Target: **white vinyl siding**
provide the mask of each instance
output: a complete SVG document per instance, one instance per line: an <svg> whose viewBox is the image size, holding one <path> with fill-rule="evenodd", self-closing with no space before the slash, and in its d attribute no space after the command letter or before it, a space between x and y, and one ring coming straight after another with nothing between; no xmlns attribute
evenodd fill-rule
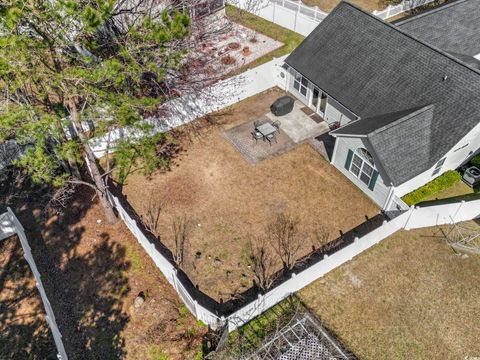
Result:
<svg viewBox="0 0 480 360"><path fill-rule="evenodd" d="M364 160L361 164L352 157L348 171L345 167L345 165L349 150L354 151L359 148L368 148L361 138L347 137L337 137L336 144L335 156L333 160L333 165L340 171L362 191L375 202L381 209L385 204L389 196L390 186L386 185L382 176L382 170L377 168L378 174L373 191L369 187L372 175L369 176L370 171L368 167L364 167ZM359 169L358 176L354 173ZM370 178L367 185L367 178Z"/></svg>

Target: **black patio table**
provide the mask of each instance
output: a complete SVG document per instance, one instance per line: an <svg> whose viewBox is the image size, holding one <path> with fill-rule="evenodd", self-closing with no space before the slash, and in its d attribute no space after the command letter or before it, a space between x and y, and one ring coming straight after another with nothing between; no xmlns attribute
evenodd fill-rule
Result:
<svg viewBox="0 0 480 360"><path fill-rule="evenodd" d="M267 122L263 124L256 127L256 130L262 134L265 139L268 135L275 134L273 133L277 132L277 128L273 126L270 122Z"/></svg>

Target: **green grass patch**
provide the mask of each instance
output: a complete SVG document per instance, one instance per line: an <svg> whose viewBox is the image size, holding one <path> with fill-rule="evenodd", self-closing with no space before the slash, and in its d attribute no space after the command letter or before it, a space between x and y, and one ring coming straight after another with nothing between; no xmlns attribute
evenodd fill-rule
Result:
<svg viewBox="0 0 480 360"><path fill-rule="evenodd" d="M402 199L405 203L409 205L413 205L417 204L422 201L427 199L436 193L449 188L461 180L461 176L459 172L452 170L446 172L440 176L414 191L402 197Z"/></svg>
<svg viewBox="0 0 480 360"><path fill-rule="evenodd" d="M198 328L202 329L207 327L207 325L201 320L197 320L197 322L196 323Z"/></svg>
<svg viewBox="0 0 480 360"><path fill-rule="evenodd" d="M231 20L241 25L249 28L284 44L283 46L261 57L249 64L241 68L240 72L263 64L275 58L277 58L290 53L304 40L304 36L275 24L271 22L231 5L226 5L226 14Z"/></svg>
<svg viewBox="0 0 480 360"><path fill-rule="evenodd" d="M156 345L152 345L149 350L149 352L148 359L153 360L168 360L168 356L157 346Z"/></svg>
<svg viewBox="0 0 480 360"><path fill-rule="evenodd" d="M131 270L134 272L141 272L144 270L144 266L136 247L127 243L126 244L126 257L130 262Z"/></svg>
<svg viewBox="0 0 480 360"><path fill-rule="evenodd" d="M179 318L181 319L185 319L188 315L190 313L188 308L184 305L183 304L179 307L178 312L179 310Z"/></svg>

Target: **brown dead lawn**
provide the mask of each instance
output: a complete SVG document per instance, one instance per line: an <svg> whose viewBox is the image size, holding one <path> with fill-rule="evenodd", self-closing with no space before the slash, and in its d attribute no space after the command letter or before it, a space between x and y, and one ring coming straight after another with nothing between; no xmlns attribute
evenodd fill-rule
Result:
<svg viewBox="0 0 480 360"><path fill-rule="evenodd" d="M401 231L344 265L328 274L299 293L300 298L323 320L327 327L334 331L346 346L361 359L464 359L478 357L480 353L480 343L478 339L480 332L480 305L478 300L480 296L480 256L475 255L463 256L454 252L447 244L439 228L428 228L412 231Z"/></svg>
<svg viewBox="0 0 480 360"><path fill-rule="evenodd" d="M155 174L149 180L139 173L131 175L123 191L139 214L146 214L148 199L154 199L162 208L158 232L163 243L173 250L172 222L176 217L185 215L194 224L186 250L186 260L184 268L194 284L198 284L201 290L216 299L228 300L252 285L252 278L243 260L242 254L249 239L255 240L265 235L265 227L280 213L287 213L299 219L302 239L302 254L310 253L313 244L318 246L314 234L316 229L323 227L327 229L331 239L337 238L340 230L345 232L364 222L366 216L371 217L378 213L378 208L348 180L307 144L300 145L288 152L263 161L255 166L250 165L242 156L223 136L224 131L241 123L254 120L268 111L270 104L278 97L284 94L279 90L272 90L234 105L229 111L215 116L216 125L210 125L197 132L197 136L182 142L184 152L175 160L171 171Z"/></svg>

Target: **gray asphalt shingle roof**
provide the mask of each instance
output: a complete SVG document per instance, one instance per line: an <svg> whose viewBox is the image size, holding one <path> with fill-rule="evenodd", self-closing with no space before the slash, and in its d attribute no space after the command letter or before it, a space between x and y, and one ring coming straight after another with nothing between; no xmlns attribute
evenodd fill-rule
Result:
<svg viewBox="0 0 480 360"><path fill-rule="evenodd" d="M388 114L383 114L375 116L354 121L338 129L331 132L331 134L358 135L363 135L365 136L374 131L378 129L382 128L403 118L422 108L423 107L416 107L418 108L404 110Z"/></svg>
<svg viewBox="0 0 480 360"><path fill-rule="evenodd" d="M480 120L480 73L452 56L421 41L394 26L390 25L346 2L341 2L286 60L287 64L294 68L362 119L411 110L430 104L434 105L432 119L422 124L422 117L415 117L410 121L396 123L395 130L383 134L402 134L403 140L396 138L397 143L377 140L375 150L380 153L388 176L394 185L398 185L429 169L469 132ZM412 141L416 141L415 146L411 146Z"/></svg>
<svg viewBox="0 0 480 360"><path fill-rule="evenodd" d="M374 150L376 156L389 176L397 181L396 185L407 180L404 176L409 173L413 161L416 166L423 168L430 168L430 160L428 152L423 151L424 147L430 147L433 140L432 133L433 126L432 121L434 117L434 105L430 105L416 110L405 116L385 126L380 127L367 135L368 140ZM413 160L411 156L412 152L416 154Z"/></svg>
<svg viewBox="0 0 480 360"><path fill-rule="evenodd" d="M473 56L480 54L480 1L476 0L458 0L408 18L399 20L393 23L404 31L415 36L424 41L445 51Z"/></svg>

